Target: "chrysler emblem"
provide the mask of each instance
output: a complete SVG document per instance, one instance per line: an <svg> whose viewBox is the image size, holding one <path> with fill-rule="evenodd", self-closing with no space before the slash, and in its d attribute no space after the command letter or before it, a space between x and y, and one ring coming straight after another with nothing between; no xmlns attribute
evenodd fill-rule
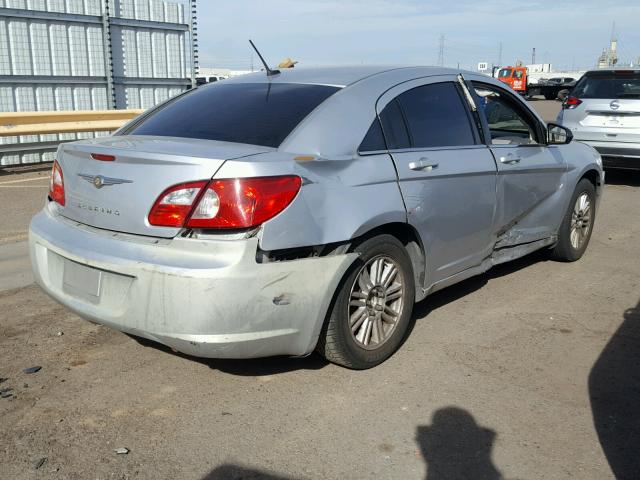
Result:
<svg viewBox="0 0 640 480"><path fill-rule="evenodd" d="M130 183L134 182L131 180L116 178L106 177L99 175L91 175L79 173L78 176L79 176L90 183L92 183L95 188L99 189L104 186L108 186L117 184Z"/></svg>
<svg viewBox="0 0 640 480"><path fill-rule="evenodd" d="M615 110L619 109L620 105L618 101L617 100L613 100L610 104L610 108L613 110Z"/></svg>

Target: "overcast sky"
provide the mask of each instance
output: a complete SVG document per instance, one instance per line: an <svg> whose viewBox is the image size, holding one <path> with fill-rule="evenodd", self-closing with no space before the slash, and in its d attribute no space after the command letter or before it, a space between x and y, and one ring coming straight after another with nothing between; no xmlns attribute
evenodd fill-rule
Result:
<svg viewBox="0 0 640 480"><path fill-rule="evenodd" d="M225 67L235 69L248 69L251 62L251 51L247 39L253 39L271 64L276 64L286 56L310 66L338 64L402 64L433 65L437 63L440 35L444 35L444 59L447 66L475 67L480 60L498 64L499 42L502 42L502 64L508 64L520 59L530 64L532 47L536 47L536 63L553 63L555 68L592 67L604 47L608 45L614 20L619 44L619 57L624 61L636 61L640 55L640 0L563 0L558 2L531 0L440 0L436 1L402 0L199 0L198 6L200 63L202 67ZM254 66L258 68L258 59L254 57Z"/></svg>

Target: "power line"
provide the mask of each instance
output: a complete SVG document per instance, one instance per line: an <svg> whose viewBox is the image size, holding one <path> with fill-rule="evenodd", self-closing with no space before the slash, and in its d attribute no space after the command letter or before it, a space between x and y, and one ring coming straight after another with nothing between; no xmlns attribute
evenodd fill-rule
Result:
<svg viewBox="0 0 640 480"><path fill-rule="evenodd" d="M445 38L444 34L441 34L439 40L439 45L438 62L437 62L440 67L444 67L444 52Z"/></svg>

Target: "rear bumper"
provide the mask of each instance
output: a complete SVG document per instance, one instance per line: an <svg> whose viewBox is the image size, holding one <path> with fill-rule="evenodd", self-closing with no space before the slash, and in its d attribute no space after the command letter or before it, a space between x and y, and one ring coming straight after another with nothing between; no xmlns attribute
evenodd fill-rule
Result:
<svg viewBox="0 0 640 480"><path fill-rule="evenodd" d="M611 142L602 142L576 139L595 148L602 157L604 167L631 169L640 170L640 144Z"/></svg>
<svg viewBox="0 0 640 480"><path fill-rule="evenodd" d="M49 295L85 319L128 333L153 340L190 355L217 358L252 358L276 355L306 355L314 349L331 299L342 277L357 254L259 264L256 260L257 239L227 240L177 239L167 240L116 234L87 227L65 219L45 207L31 222L29 236L30 254L36 281ZM75 281L69 272L77 272Z"/></svg>

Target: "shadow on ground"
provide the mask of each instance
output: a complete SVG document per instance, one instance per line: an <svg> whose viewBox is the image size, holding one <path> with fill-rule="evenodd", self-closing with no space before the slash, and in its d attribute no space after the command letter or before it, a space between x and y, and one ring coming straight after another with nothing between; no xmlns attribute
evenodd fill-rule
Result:
<svg viewBox="0 0 640 480"><path fill-rule="evenodd" d="M427 471L426 480L499 480L504 478L491 460L491 453L496 436L495 431L477 424L473 416L465 410L457 407L446 407L436 411L433 415L431 425L418 426L415 438L422 457L426 463ZM201 479L204 480L293 480L293 477L287 477L274 473L233 464L227 464L217 467Z"/></svg>
<svg viewBox="0 0 640 480"><path fill-rule="evenodd" d="M187 355L180 352L174 351L168 347L154 341L132 335L127 335L144 347L154 348L179 357L208 366L210 368L234 375L243 376L265 376L301 370L318 370L323 368L330 363L314 353L305 357L294 358L290 357L271 357L255 359L240 359L236 360L204 358Z"/></svg>
<svg viewBox="0 0 640 480"><path fill-rule="evenodd" d="M433 416L431 426L418 426L416 440L427 466L426 480L458 480L467 479L490 480L498 480L504 478L491 461L491 453L495 439L497 435L495 431L478 425L470 413L457 407L446 407L436 411Z"/></svg>
<svg viewBox="0 0 640 480"><path fill-rule="evenodd" d="M591 370L589 378L589 391L594 423L603 451L616 478L622 480L640 479L640 301L635 308L628 309L624 314L624 321L609 341Z"/></svg>
<svg viewBox="0 0 640 480"><path fill-rule="evenodd" d="M295 480L291 477L287 477L263 471L231 464L226 464L217 467L201 479L204 480Z"/></svg>
<svg viewBox="0 0 640 480"><path fill-rule="evenodd" d="M606 169L605 176L605 183L609 185L621 185L632 186L636 187L640 186L640 171L627 170L617 169Z"/></svg>

